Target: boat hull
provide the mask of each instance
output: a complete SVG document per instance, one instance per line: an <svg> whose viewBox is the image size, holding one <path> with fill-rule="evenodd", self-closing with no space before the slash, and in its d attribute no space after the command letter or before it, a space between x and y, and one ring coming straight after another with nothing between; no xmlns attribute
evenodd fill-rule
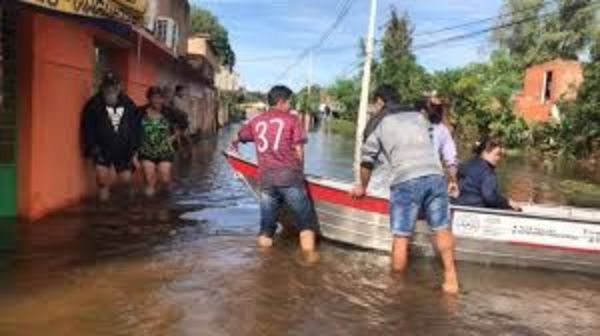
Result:
<svg viewBox="0 0 600 336"><path fill-rule="evenodd" d="M567 212L564 208L536 207L529 213L519 213L476 208L451 207L452 229L457 239L456 252L458 260L482 263L564 270L600 274L600 218L597 211L569 208L570 217L566 217ZM385 195L374 195L361 200L352 199L349 195L351 185L347 183L319 177L309 176L307 180L307 187L314 203L323 238L358 248L387 252L391 249L392 236L389 228L388 201ZM227 160L240 179L258 196L257 184L258 172L256 165L234 153L225 153ZM433 257L436 253L431 244L432 235L425 222L418 221L411 243L411 253ZM286 230L292 229L291 216L285 216L281 223Z"/></svg>

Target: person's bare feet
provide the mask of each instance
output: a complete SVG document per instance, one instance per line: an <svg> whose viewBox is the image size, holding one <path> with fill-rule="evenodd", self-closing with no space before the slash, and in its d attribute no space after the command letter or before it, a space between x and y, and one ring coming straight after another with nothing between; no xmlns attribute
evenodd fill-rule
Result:
<svg viewBox="0 0 600 336"><path fill-rule="evenodd" d="M268 237L264 235L260 235L257 239L257 245L262 248L271 248L273 245L273 239Z"/></svg>
<svg viewBox="0 0 600 336"><path fill-rule="evenodd" d="M316 240L316 235L314 231L310 230L305 230L301 232L300 233L300 246L302 251L305 252L312 252L315 250Z"/></svg>
<svg viewBox="0 0 600 336"><path fill-rule="evenodd" d="M303 266L307 267L312 266L319 263L320 261L320 256L319 252L314 250L312 251L307 251L299 250L297 255L297 259L299 263Z"/></svg>
<svg viewBox="0 0 600 336"><path fill-rule="evenodd" d="M448 294L455 295L459 293L459 287L458 280L456 274L446 274L444 278L444 282L442 286L442 289L444 293Z"/></svg>

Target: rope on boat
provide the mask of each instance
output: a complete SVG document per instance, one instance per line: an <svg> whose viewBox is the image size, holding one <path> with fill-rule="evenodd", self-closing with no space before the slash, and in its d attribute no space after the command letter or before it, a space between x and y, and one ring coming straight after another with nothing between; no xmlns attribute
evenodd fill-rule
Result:
<svg viewBox="0 0 600 336"><path fill-rule="evenodd" d="M241 180L250 191L256 199L257 200L261 199L260 198L258 194L243 175L243 174L240 173L236 171L234 174L237 179Z"/></svg>

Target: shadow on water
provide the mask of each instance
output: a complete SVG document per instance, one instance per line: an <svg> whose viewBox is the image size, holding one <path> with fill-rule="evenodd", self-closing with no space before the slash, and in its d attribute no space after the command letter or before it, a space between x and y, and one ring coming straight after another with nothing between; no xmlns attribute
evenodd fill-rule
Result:
<svg viewBox="0 0 600 336"><path fill-rule="evenodd" d="M107 206L99 206L93 202L81 204L34 223L1 223L0 238L0 335L363 335L596 335L600 324L600 283L597 278L579 275L460 264L463 293L456 298L442 296L436 288L441 276L439 267L434 260L415 260L405 278L389 274L387 256L348 249L325 243L321 247L321 262L309 266L298 257L295 241L278 241L275 249L267 252L258 250L254 244L258 221L257 205L251 194L234 178L219 151L226 146L229 130L218 139L200 142L195 148L193 160L178 163L177 179L171 195L152 201L124 196ZM320 143L311 135L325 162L312 168L326 172L327 166L345 166L348 159L327 154L327 148L346 152L348 145L334 135ZM338 168L340 178L349 171Z"/></svg>

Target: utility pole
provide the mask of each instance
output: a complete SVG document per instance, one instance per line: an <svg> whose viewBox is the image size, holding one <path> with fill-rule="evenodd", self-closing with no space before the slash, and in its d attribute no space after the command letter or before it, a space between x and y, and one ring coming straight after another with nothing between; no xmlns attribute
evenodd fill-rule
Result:
<svg viewBox="0 0 600 336"><path fill-rule="evenodd" d="M358 179L360 172L360 150L362 142L363 133L367 123L367 112L369 99L371 76L371 70L374 51L374 39L377 4L377 0L370 0L370 13L368 30L366 42L366 55L364 65L362 83L360 103L358 115L356 134L355 157L355 174Z"/></svg>
<svg viewBox="0 0 600 336"><path fill-rule="evenodd" d="M306 128L310 127L310 123L306 121L310 119L310 106L312 90L313 79L314 55L314 50L311 50L309 56L307 74L307 94L305 107L308 111L303 111L303 124Z"/></svg>

